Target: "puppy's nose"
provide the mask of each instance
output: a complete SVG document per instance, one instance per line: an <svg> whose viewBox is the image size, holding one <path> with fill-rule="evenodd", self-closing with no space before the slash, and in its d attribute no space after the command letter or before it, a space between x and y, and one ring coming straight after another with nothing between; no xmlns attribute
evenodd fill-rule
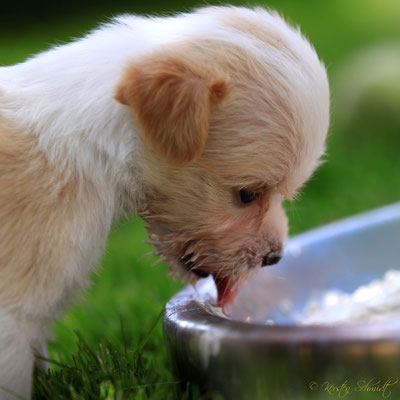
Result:
<svg viewBox="0 0 400 400"><path fill-rule="evenodd" d="M278 263L282 257L282 254L280 253L274 252L270 252L263 257L262 263L262 267L267 266L273 265Z"/></svg>

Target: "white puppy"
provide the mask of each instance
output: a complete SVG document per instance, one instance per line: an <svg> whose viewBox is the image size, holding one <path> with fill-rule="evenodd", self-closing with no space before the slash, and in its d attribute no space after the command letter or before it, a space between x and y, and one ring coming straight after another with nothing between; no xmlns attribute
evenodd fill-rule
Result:
<svg viewBox="0 0 400 400"><path fill-rule="evenodd" d="M40 353L48 325L87 284L88 274L98 262L112 222L123 214L139 213L149 224L150 238L159 254L169 262L172 271L188 282L211 273L218 284L220 304L228 300L236 283L254 274L261 265L278 262L287 234L287 224L281 201L292 196L314 171L322 154L329 121L329 89L325 70L309 43L277 15L259 8L207 7L193 13L164 18L120 17L78 41L46 51L18 65L0 68L0 385L26 398L30 397L32 368L35 354ZM4 390L0 398L9 398Z"/></svg>

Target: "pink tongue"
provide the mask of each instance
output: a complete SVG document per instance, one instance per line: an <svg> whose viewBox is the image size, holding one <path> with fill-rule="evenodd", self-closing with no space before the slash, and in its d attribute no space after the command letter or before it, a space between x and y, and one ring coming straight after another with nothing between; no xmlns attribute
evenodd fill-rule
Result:
<svg viewBox="0 0 400 400"><path fill-rule="evenodd" d="M239 288L235 281L234 281L229 277L222 278L214 276L215 283L217 288L218 295L217 306L222 308L233 301L237 293Z"/></svg>

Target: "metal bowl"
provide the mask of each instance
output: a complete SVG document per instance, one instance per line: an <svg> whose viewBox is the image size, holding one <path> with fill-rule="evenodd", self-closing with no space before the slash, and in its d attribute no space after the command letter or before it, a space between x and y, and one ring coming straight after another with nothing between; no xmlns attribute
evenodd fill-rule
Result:
<svg viewBox="0 0 400 400"><path fill-rule="evenodd" d="M400 202L361 215L339 221L294 237L289 241L282 261L276 266L261 270L258 275L239 295L228 318L214 308L216 290L211 278L200 281L195 289L188 286L177 294L167 303L163 320L164 336L175 374L182 381L189 381L203 392L211 393L212 398L239 399L326 399L334 397L347 397L351 399L400 398L400 321L392 321L382 324L316 326L301 326L296 324L287 313L287 308L291 308L290 316L303 309L310 296L331 288L350 292L376 278L381 278L387 269L400 269ZM266 320L274 320L276 325L265 325Z"/></svg>

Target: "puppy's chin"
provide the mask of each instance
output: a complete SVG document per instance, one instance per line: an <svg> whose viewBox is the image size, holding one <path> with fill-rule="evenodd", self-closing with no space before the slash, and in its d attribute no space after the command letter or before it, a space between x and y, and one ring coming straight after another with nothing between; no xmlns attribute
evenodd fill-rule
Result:
<svg viewBox="0 0 400 400"><path fill-rule="evenodd" d="M199 233L198 236L188 232L183 232L171 231L147 216L141 215L148 223L146 228L149 234L149 243L153 245L156 254L160 256L160 260L168 263L171 276L177 277L184 282L194 285L199 279L212 276L216 284L218 296L217 301L217 306L224 307L232 301L239 289L253 277L259 271L261 264L256 256L246 261L237 254L232 254L230 256L219 254L223 251L216 248L215 244L220 238L209 234L207 235Z"/></svg>

